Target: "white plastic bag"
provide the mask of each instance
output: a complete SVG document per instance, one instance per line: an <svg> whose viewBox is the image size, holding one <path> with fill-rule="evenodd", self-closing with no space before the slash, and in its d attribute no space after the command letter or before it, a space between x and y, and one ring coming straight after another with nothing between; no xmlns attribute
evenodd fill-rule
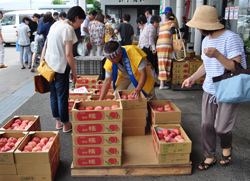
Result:
<svg viewBox="0 0 250 181"><path fill-rule="evenodd" d="M88 53L87 47L87 43L83 42L80 42L77 47L77 53L81 56L86 56Z"/></svg>

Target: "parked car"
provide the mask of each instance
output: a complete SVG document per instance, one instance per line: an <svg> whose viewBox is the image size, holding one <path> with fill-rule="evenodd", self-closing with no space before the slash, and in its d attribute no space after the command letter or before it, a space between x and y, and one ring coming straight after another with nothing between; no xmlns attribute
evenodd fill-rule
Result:
<svg viewBox="0 0 250 181"><path fill-rule="evenodd" d="M2 35L5 42L7 44L15 43L17 41L16 32L17 28L22 21L22 18L25 16L32 17L34 13L39 13L37 14L45 13L49 11L53 13L54 12L56 12L52 10L27 10L23 11L14 11L6 13L4 15L1 22L2 24Z"/></svg>
<svg viewBox="0 0 250 181"><path fill-rule="evenodd" d="M245 39L244 34L245 34L245 30L249 29L247 30L249 30L250 26L250 16L243 16L245 17L240 17L237 22L237 33L244 39Z"/></svg>

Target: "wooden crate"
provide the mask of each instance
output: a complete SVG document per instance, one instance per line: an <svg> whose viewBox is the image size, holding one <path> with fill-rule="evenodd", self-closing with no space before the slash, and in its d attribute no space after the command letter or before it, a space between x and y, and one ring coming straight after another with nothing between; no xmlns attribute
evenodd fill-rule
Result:
<svg viewBox="0 0 250 181"><path fill-rule="evenodd" d="M71 164L71 176L74 177L135 177L156 176L160 176L181 175L190 175L192 171L192 167L191 162L188 164L178 164L172 165L158 164L156 156L153 148L152 141L152 135L146 135L144 136L127 136L123 137L122 166L118 167L111 167L79 168L75 168Z"/></svg>

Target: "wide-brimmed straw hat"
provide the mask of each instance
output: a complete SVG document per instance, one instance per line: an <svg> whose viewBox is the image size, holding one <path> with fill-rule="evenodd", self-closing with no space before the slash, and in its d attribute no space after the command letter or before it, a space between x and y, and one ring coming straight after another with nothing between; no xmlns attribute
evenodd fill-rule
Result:
<svg viewBox="0 0 250 181"><path fill-rule="evenodd" d="M204 30L218 30L224 28L224 25L219 22L218 16L217 9L211 6L205 5L201 5L203 6L200 6L196 9L192 18L186 25L192 27Z"/></svg>

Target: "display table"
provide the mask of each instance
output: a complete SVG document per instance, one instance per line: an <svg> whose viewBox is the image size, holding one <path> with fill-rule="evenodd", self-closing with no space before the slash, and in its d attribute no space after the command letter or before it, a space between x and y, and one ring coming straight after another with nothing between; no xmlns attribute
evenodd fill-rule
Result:
<svg viewBox="0 0 250 181"><path fill-rule="evenodd" d="M152 135L146 135L144 136L127 136L123 137L122 166L116 167L102 167L74 168L72 163L71 169L71 173L72 177L134 177L138 176L142 177L149 176L158 176L181 175L187 175L192 173L192 167L191 162L188 164L176 164L172 165L168 164L158 164L153 147L152 142Z"/></svg>

